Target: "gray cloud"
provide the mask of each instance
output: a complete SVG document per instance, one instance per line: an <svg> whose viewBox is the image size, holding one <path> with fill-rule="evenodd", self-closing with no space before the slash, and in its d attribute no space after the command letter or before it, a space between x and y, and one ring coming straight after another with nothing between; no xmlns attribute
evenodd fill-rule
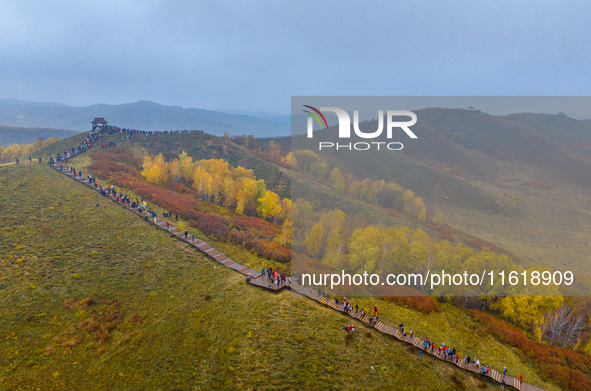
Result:
<svg viewBox="0 0 591 391"><path fill-rule="evenodd" d="M166 104L213 109L263 110L288 113L291 95L587 95L591 93L591 84L588 77L590 28L588 2L546 2L480 1L357 2L197 1L103 1L99 2L3 0L0 4L0 98L16 98L39 101L56 101L74 105L98 103L120 103L146 99Z"/></svg>

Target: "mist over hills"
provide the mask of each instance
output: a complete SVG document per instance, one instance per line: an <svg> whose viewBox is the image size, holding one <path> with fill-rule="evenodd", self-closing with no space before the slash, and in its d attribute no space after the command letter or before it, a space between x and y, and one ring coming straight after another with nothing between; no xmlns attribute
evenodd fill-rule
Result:
<svg viewBox="0 0 591 391"><path fill-rule="evenodd" d="M208 133L221 136L227 131L230 135L251 134L255 136L281 136L290 134L290 126L286 123L263 118L257 118L250 116L225 113L209 110L190 108L183 108L179 106L167 106L148 101L141 101L117 105L99 104L82 107L75 107L52 103L37 103L11 99L0 99L0 125L16 127L34 127L61 128L82 131L90 130L90 121L96 117L103 117L113 125L152 131L156 130L201 129Z"/></svg>
<svg viewBox="0 0 591 391"><path fill-rule="evenodd" d="M338 138L338 127L316 131L312 140L303 135L282 142L282 148L287 148L290 141L292 150L309 149L322 155L328 163L327 173L337 166L345 175L351 174L359 180L365 179L393 181L411 190L445 214L442 222L508 250L527 262L534 262L589 273L586 262L577 261L590 257L588 239L591 235L591 122L560 115L525 113L500 116L495 116L476 110L429 108L415 111L419 120L411 128L418 138L410 139L401 131L395 131L392 139L387 139L384 131L378 139L362 139L352 133L351 142L403 142L403 151L390 151L384 148L365 151L326 149L318 151L320 141L335 142ZM359 124L361 130L367 133L374 132L378 127L378 121L374 119ZM292 184L292 190L298 195L307 189Z"/></svg>
<svg viewBox="0 0 591 391"><path fill-rule="evenodd" d="M500 176L499 165L508 164L535 168L539 174L554 183L568 182L579 187L591 188L591 122L578 120L562 115L533 114L527 113L504 116L495 116L476 110L427 108L415 111L419 119L413 128L419 139L409 139L401 132L395 134L393 139L387 139L385 133L373 141L401 141L405 145L401 154L385 150L373 151L368 163L368 151L354 151L339 154L334 149L328 149L327 154L338 158L339 163L348 166L353 174L361 178L366 176L375 179L394 179L409 187L413 187L426 198L434 197L439 198L442 194L434 193L431 186L436 183L433 176L436 171L443 185L456 193L468 184L464 180L476 180L492 183ZM325 130L315 131L313 140L303 136L293 137L293 149L307 148L317 150L319 141L333 141L337 139L337 126ZM376 131L379 122L375 119L360 123L360 130L367 132ZM352 135L351 142L367 141ZM464 184L457 183L460 178Z"/></svg>

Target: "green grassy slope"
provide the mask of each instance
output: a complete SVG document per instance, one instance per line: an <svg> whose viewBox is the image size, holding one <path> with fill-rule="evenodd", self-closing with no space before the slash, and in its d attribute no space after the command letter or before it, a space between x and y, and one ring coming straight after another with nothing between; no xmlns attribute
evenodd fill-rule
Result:
<svg viewBox="0 0 591 391"><path fill-rule="evenodd" d="M89 132L84 132L65 138L61 139L38 150L31 153L31 157L34 159L42 158L43 163L47 163L49 158L50 157L56 158L57 153L62 153L66 150L70 148L79 146L86 138ZM23 161L28 159L29 155L21 157Z"/></svg>
<svg viewBox="0 0 591 391"><path fill-rule="evenodd" d="M379 389L493 389L494 385L431 358L419 359L411 347L381 336L358 323L359 332L347 344L342 327L350 321L338 313L286 292L274 294L246 285L241 276L216 264L163 231L151 226L127 211L45 165L21 165L0 168L0 208L3 212L0 221L0 269L0 352L0 388L10 390L93 390L180 390L239 389L282 390L303 389L336 390ZM420 314L386 303L380 304L385 317L417 324L415 330L477 354L495 364L508 363L534 384L543 385L533 370L520 359L520 354L489 337L461 311L452 309L421 319Z"/></svg>
<svg viewBox="0 0 591 391"><path fill-rule="evenodd" d="M359 178L393 180L414 191L420 196L435 203L435 208L445 213L445 223L506 249L527 262L535 262L557 268L590 274L591 267L580 260L589 258L589 244L586 238L591 234L591 153L587 141L591 136L589 123L562 116L534 114L519 114L502 117L491 116L483 112L454 109L427 109L416 111L419 120L414 127L419 139L401 138L405 146L403 152L350 152L335 154L331 149L325 155L330 165L339 166L344 173L352 173ZM335 141L336 129L316 132L312 140L297 136L291 141L294 149L306 148L316 150L320 141L328 140ZM376 130L377 121L369 121L360 125L365 131Z"/></svg>

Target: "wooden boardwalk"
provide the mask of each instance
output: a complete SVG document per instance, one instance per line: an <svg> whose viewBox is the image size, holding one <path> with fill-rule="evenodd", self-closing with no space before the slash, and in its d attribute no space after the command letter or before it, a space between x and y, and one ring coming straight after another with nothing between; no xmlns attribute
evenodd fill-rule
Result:
<svg viewBox="0 0 591 391"><path fill-rule="evenodd" d="M275 285L266 275L236 262L227 257L205 242L190 235L185 236L185 232L170 224L167 228L166 221L160 218L151 218L147 212L138 213L138 208L126 206L130 211L144 218L148 215L148 221L160 228L167 231L205 254L217 262L246 276L250 276L250 284L274 291L279 291L289 287L293 293L305 296L322 304L364 323L380 332L391 336L403 342L413 345L424 353L468 371L487 377L499 383L504 379L506 386L525 391L545 391L545 389L524 383L520 384L519 379L504 375L491 368L488 375L481 375L480 368L473 363L466 363L466 357L459 359L457 363L455 359L447 359L435 349L425 349L424 340L417 337L403 334L399 329L386 325L379 321L370 325L370 319L367 315L362 317L360 312L353 310L345 312L343 303L338 303L334 300L320 295L310 287L301 286L297 281L288 281L284 284ZM94 187L87 179L69 171L64 167L60 171L60 163L52 165L55 169L99 192L106 187ZM107 195L113 202L117 202L115 195Z"/></svg>

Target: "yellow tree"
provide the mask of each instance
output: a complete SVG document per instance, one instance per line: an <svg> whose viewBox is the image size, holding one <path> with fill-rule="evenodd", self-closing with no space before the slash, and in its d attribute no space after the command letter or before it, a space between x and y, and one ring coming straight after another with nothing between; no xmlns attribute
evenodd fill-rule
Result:
<svg viewBox="0 0 591 391"><path fill-rule="evenodd" d="M254 213L257 203L257 193L258 195L257 181L253 178L245 178L242 182L242 187L240 188L236 198L237 198L236 207L236 213L241 214L246 212L252 214Z"/></svg>
<svg viewBox="0 0 591 391"><path fill-rule="evenodd" d="M291 204L292 206L291 200L287 199L283 199L281 202L281 213L279 217L282 221L290 220L291 212Z"/></svg>
<svg viewBox="0 0 591 391"><path fill-rule="evenodd" d="M164 182L162 178L166 178L166 170L162 171L162 166L167 164L163 164L163 158L158 160L158 157L153 160L149 155L144 158L142 175L145 177L148 182L158 185Z"/></svg>
<svg viewBox="0 0 591 391"><path fill-rule="evenodd" d="M291 245L291 221L289 218L285 219L282 225L280 234L279 235L279 240L280 244L288 249Z"/></svg>
<svg viewBox="0 0 591 391"><path fill-rule="evenodd" d="M321 223L316 223L312 228L306 236L303 243L306 246L308 255L315 258L318 258L320 254L323 234L323 228Z"/></svg>
<svg viewBox="0 0 591 391"><path fill-rule="evenodd" d="M179 161L183 177L189 182L193 180L194 170L194 165L192 157L188 156L186 152L184 150L179 156Z"/></svg>
<svg viewBox="0 0 591 391"><path fill-rule="evenodd" d="M279 196L271 191L266 191L264 196L258 200L259 205L257 209L258 216L264 219L274 219L278 217L281 213L281 206L279 200Z"/></svg>
<svg viewBox="0 0 591 391"><path fill-rule="evenodd" d="M337 167L334 167L330 175L330 179L333 183L334 184L335 192L338 194L342 194L344 191L345 185L345 181L343 176L340 171Z"/></svg>
<svg viewBox="0 0 591 391"><path fill-rule="evenodd" d="M369 273L374 270L380 257L381 247L381 231L375 226L366 226L368 227L358 229L353 232L350 238L348 247L349 251L349 268L357 273L361 273L365 271Z"/></svg>
<svg viewBox="0 0 591 391"><path fill-rule="evenodd" d="M170 176L173 181L178 181L182 175L182 171L180 163L178 159L174 159L173 161L169 162L168 168Z"/></svg>
<svg viewBox="0 0 591 391"><path fill-rule="evenodd" d="M292 167L292 168L296 168L297 166L297 161L294 155L290 152L287 155L281 159L281 162Z"/></svg>
<svg viewBox="0 0 591 391"><path fill-rule="evenodd" d="M345 242L342 238L341 232L344 226L346 217L345 213L338 209L336 209L325 214L321 218L321 222L325 228L324 237L325 235L326 249L322 261L325 266L332 268L336 268L343 265L345 256Z"/></svg>

